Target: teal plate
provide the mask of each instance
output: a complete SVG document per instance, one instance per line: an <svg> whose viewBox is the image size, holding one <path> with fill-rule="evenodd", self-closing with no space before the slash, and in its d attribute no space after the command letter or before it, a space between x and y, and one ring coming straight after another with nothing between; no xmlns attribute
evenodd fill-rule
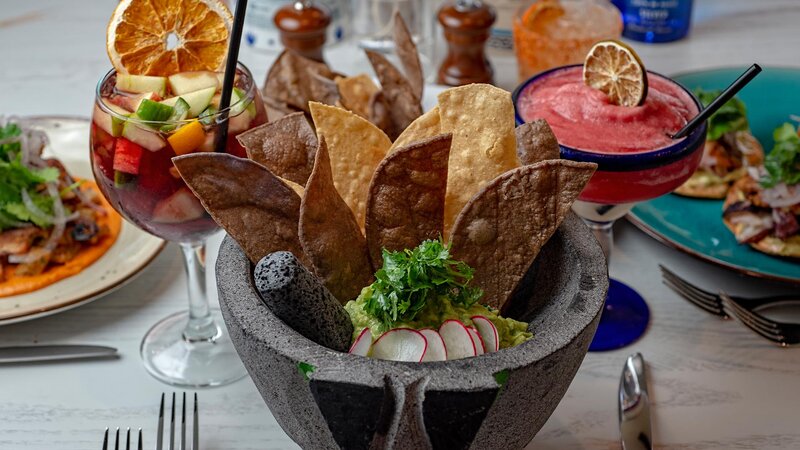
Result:
<svg viewBox="0 0 800 450"><path fill-rule="evenodd" d="M676 248L696 257L751 276L800 284L800 261L770 256L753 250L750 246L738 244L732 234L722 223L721 214L723 201L686 198L672 194L637 204L627 216L629 221L646 233L665 244ZM800 116L800 69L765 67L762 73L740 92L739 96L745 102L752 131L767 152L774 146L772 131L783 122L791 122L790 115ZM680 74L672 77L689 88L723 89L741 74L747 67L736 67Z"/></svg>

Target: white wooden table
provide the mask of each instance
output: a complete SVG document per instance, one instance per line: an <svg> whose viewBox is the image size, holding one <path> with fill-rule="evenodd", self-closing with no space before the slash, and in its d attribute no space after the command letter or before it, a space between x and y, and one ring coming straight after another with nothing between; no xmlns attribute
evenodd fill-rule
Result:
<svg viewBox="0 0 800 450"><path fill-rule="evenodd" d="M725 322L701 313L661 285L657 264L663 263L708 288L724 287L733 293L760 294L791 292L788 287L742 278L664 247L624 222L617 225L617 240L611 272L646 296L652 311L652 324L644 338L626 350L588 355L564 399L530 447L546 449L618 449L616 392L621 365L628 354L641 350L650 364L653 402L654 440L658 448L691 449L800 449L800 350L775 348L734 322ZM158 397L168 388L147 375L138 356L138 343L148 327L166 315L187 307L183 271L177 247L170 246L130 285L94 303L50 318L0 328L0 344L67 343L100 343L118 347L122 356L116 361L0 366L0 449L52 450L98 448L104 427L144 427L151 447ZM17 2L0 0L0 112L24 115L89 115L96 83L109 66L105 51L105 26L116 1L102 0ZM800 2L793 0L696 0L694 28L689 39L668 45L634 45L651 69L664 73L757 62L767 65L798 65ZM274 449L297 448L278 426L248 378L229 386L201 391L203 449ZM261 80L271 57L244 52L240 57ZM497 61L500 85L513 89L515 71L509 61ZM364 59L337 59L336 68L346 71L364 70ZM211 242L211 265L220 237Z"/></svg>

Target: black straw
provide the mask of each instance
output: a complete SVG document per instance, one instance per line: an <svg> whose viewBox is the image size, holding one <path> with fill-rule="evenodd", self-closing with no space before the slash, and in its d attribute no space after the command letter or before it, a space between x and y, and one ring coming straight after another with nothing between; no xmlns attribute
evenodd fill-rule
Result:
<svg viewBox="0 0 800 450"><path fill-rule="evenodd" d="M215 147L217 152L226 152L227 137L228 131L228 117L231 97L238 61L238 57L243 26L247 4L247 0L237 0L235 10L227 56L226 66L219 107L220 114L218 118L219 129Z"/></svg>
<svg viewBox="0 0 800 450"><path fill-rule="evenodd" d="M729 100L733 97L758 74L763 70L758 64L754 64L740 76L702 111L685 125L681 130L671 136L674 139L679 139L684 137L691 133L698 126L706 120Z"/></svg>

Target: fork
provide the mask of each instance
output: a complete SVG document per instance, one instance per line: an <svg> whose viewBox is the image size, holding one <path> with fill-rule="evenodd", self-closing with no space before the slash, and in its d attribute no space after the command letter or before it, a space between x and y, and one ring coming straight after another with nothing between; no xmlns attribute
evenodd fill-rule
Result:
<svg viewBox="0 0 800 450"><path fill-rule="evenodd" d="M199 430L198 407L198 400L197 393L194 393L192 434L192 450L199 450ZM163 450L164 424L165 394L162 392L157 430L156 443L156 450ZM169 445L168 450L178 450L175 446L175 432L176 396L174 392L172 394L172 403L169 430ZM182 402L180 433L180 450L187 450L186 441L186 393L184 392Z"/></svg>
<svg viewBox="0 0 800 450"><path fill-rule="evenodd" d="M800 324L796 324L781 322L769 319L754 311L746 308L741 305L733 298L724 292L720 292L723 308L750 329L766 339L776 343L783 347L800 343Z"/></svg>
<svg viewBox="0 0 800 450"><path fill-rule="evenodd" d="M120 428L116 428L114 450L123 450L120 446ZM105 430L102 450L108 450L109 429L107 427ZM127 433L125 445L125 450L131 450L130 444L131 442L131 429L127 427ZM143 447L142 430L140 427L138 430L138 440L137 449L142 450Z"/></svg>
<svg viewBox="0 0 800 450"><path fill-rule="evenodd" d="M718 316L724 319L729 319L730 317L723 306L723 301L721 297L721 293L717 294L701 289L682 278L662 265L659 265L662 273L662 280L664 284L693 304L707 312ZM755 298L743 297L728 295L729 298L745 309L752 310L767 304L789 301L800 302L800 296L775 296Z"/></svg>

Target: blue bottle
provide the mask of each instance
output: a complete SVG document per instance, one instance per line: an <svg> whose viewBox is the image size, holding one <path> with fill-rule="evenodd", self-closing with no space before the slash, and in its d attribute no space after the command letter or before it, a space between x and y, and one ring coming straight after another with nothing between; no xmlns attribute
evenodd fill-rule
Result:
<svg viewBox="0 0 800 450"><path fill-rule="evenodd" d="M651 43L657 43L673 41L685 37L689 30L690 26L693 0L613 0L613 2L621 11L624 23L623 36L634 40Z"/></svg>

